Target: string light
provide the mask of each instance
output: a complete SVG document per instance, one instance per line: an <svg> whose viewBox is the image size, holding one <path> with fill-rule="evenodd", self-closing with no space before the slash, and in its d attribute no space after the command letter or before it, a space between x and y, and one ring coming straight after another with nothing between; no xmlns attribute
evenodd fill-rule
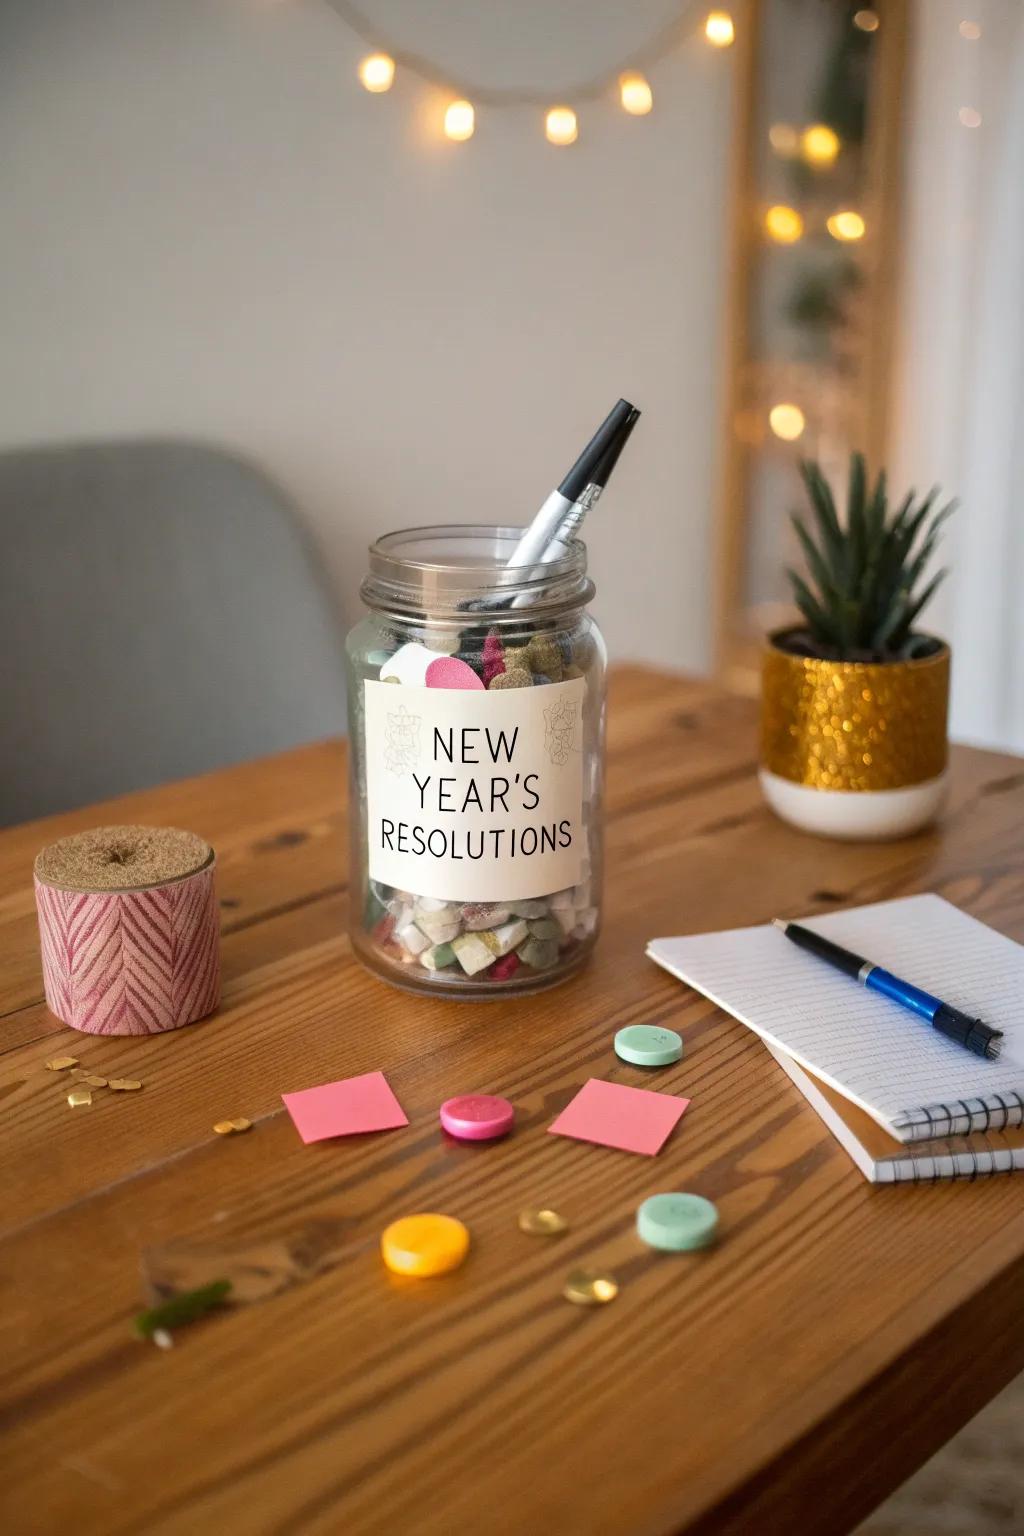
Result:
<svg viewBox="0 0 1024 1536"><path fill-rule="evenodd" d="M783 441L796 441L802 434L806 425L804 414L797 405L790 403L778 403L769 410L769 424L773 433Z"/></svg>
<svg viewBox="0 0 1024 1536"><path fill-rule="evenodd" d="M728 47L733 43L735 36L735 29L731 15L727 12L715 10L709 13L706 19L704 29L706 38L713 46L721 48Z"/></svg>
<svg viewBox="0 0 1024 1536"><path fill-rule="evenodd" d="M786 205L774 205L767 210L764 216L764 226L770 238L780 244L793 244L801 238L804 228L803 218L797 210Z"/></svg>
<svg viewBox="0 0 1024 1536"><path fill-rule="evenodd" d="M443 60L411 51L398 40L379 34L362 11L362 0L329 0L332 9L368 51L357 65L358 80L369 93L385 93L393 87L397 71L396 59L401 65L403 82L411 76L429 86L447 105L442 119L444 135L457 142L474 136L476 109L529 106L545 113L545 134L550 143L564 147L577 141L579 130L576 112L582 104L606 101L611 90L617 86L621 108L629 115L642 116L653 111L653 90L645 72L677 50L685 40L677 23L690 11L690 0L675 0L679 14L674 23L656 28L619 62L575 83L571 89L575 106L548 106L548 90L477 83L450 71ZM736 26L729 10L716 8L702 13L705 39L716 48L728 48L736 39Z"/></svg>
<svg viewBox="0 0 1024 1536"><path fill-rule="evenodd" d="M626 112L632 115L645 115L653 109L653 94L649 83L643 75L633 72L621 74L619 81L621 105Z"/></svg>
<svg viewBox="0 0 1024 1536"><path fill-rule="evenodd" d="M860 240L866 232L866 226L863 217L858 213L852 210L843 210L837 212L827 219L826 226L830 235L838 241L847 242L852 242Z"/></svg>
<svg viewBox="0 0 1024 1536"><path fill-rule="evenodd" d="M809 163L816 165L828 165L834 162L839 152L840 142L834 131L824 124L813 124L805 129L801 136L801 149L804 159Z"/></svg>
<svg viewBox="0 0 1024 1536"><path fill-rule="evenodd" d="M958 115L960 123L964 126L970 128L975 128L981 125L982 120L981 115L975 108L967 106L960 108Z"/></svg>
<svg viewBox="0 0 1024 1536"><path fill-rule="evenodd" d="M450 103L446 110L444 120L444 131L446 136L453 141L465 141L471 138L475 130L475 111L471 103L465 100L457 100Z"/></svg>
<svg viewBox="0 0 1024 1536"><path fill-rule="evenodd" d="M981 35L981 26L976 22L968 20L964 20L959 25L958 29L961 36L967 40L978 40Z"/></svg>
<svg viewBox="0 0 1024 1536"><path fill-rule="evenodd" d="M879 16L872 9L861 9L854 13L853 22L857 28L867 33L871 33L877 30L880 24Z"/></svg>
<svg viewBox="0 0 1024 1536"><path fill-rule="evenodd" d="M389 56L381 52L365 57L358 66L359 79L367 91L374 93L386 92L391 88L395 73L395 61Z"/></svg>
<svg viewBox="0 0 1024 1536"><path fill-rule="evenodd" d="M567 146L575 142L578 136L578 128L576 114L570 107L554 107L547 112L545 123L546 138L553 144L560 146Z"/></svg>
<svg viewBox="0 0 1024 1536"><path fill-rule="evenodd" d="M768 133L769 141L773 150L783 158L793 158L798 154L800 145L800 136L797 130L793 125L785 123L778 123L771 126Z"/></svg>

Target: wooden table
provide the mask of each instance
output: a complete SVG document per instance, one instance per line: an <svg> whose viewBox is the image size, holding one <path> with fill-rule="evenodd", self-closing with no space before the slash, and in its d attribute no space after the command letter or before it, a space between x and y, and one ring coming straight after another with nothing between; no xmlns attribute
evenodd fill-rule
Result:
<svg viewBox="0 0 1024 1536"><path fill-rule="evenodd" d="M1024 1365L1024 1179L920 1188L870 1188L753 1036L643 958L648 936L741 924L930 888L1024 940L1024 763L957 749L951 805L939 830L895 845L842 846L797 834L770 816L757 794L753 707L696 683L629 669L614 677L610 715L606 930L593 965L564 988L514 1003L442 1004L393 992L354 963L347 940L343 747L324 744L0 834L3 1234L0 1250L4 1454L0 1500L10 1532L181 1533L513 1533L522 1536L847 1530ZM93 1039L61 1030L42 1003L30 880L34 852L52 837L109 820L172 822L203 832L219 849L225 986L221 1011L196 1027L153 1039ZM197 1323L166 1353L133 1339L141 1250L177 1238L243 1241L313 1228L343 1229L349 1243L337 1267L277 1298ZM651 1085L611 1051L616 1028L655 1019L683 1032L687 1053L656 1085L693 1096L689 1113L656 1161L547 1136L545 1127L588 1075ZM403 1132L304 1147L281 1106L280 1092L383 1067L412 1121ZM382 1268L375 1242L386 1221L419 1208L456 1213L472 1228L474 1250L461 1272L435 1282L398 1281ZM638 1200L666 1187L695 1190L718 1202L724 1234L715 1251L673 1258L641 1247L632 1228ZM517 1134L488 1148L445 1144L435 1118L443 1097L473 1089L507 1093L519 1108ZM102 1074L141 1076L146 1088L72 1111L45 1059L68 1049ZM561 1299L564 1275L579 1263L612 1267L622 1284L614 1304L586 1312ZM520 1207L552 1202L572 1221L560 1239L527 1238L515 1225ZM248 1136L215 1137L212 1122L242 1113L256 1122Z"/></svg>

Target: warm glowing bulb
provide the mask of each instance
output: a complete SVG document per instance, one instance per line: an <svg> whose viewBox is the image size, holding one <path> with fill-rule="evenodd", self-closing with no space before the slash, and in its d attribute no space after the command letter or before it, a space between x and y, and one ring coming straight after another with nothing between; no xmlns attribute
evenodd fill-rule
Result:
<svg viewBox="0 0 1024 1536"><path fill-rule="evenodd" d="M961 36L967 40L978 40L981 35L981 26L976 22L968 20L964 20L959 25L958 29Z"/></svg>
<svg viewBox="0 0 1024 1536"><path fill-rule="evenodd" d="M805 427L805 418L803 412L797 405L790 403L779 403L771 408L769 415L769 422L772 432L783 441L794 441L802 435Z"/></svg>
<svg viewBox="0 0 1024 1536"><path fill-rule="evenodd" d="M800 137L795 127L786 123L775 123L769 129L768 136L772 149L783 158L792 158L799 152Z"/></svg>
<svg viewBox="0 0 1024 1536"><path fill-rule="evenodd" d="M814 124L805 129L801 137L801 148L803 156L809 163L817 165L829 165L837 158L840 145L838 137L832 129L822 124Z"/></svg>
<svg viewBox="0 0 1024 1536"><path fill-rule="evenodd" d="M829 233L838 241L851 242L860 240L864 236L866 229L865 221L860 214L852 210L843 210L837 212L827 219L826 226Z"/></svg>
<svg viewBox="0 0 1024 1536"><path fill-rule="evenodd" d="M764 218L765 229L771 239L782 244L790 244L800 240L804 227L804 221L798 211L786 205L775 205L767 209Z"/></svg>
<svg viewBox="0 0 1024 1536"><path fill-rule="evenodd" d="M645 115L653 109L653 95L650 85L643 75L636 73L624 73L619 79L621 105L626 112L632 115Z"/></svg>
<svg viewBox="0 0 1024 1536"><path fill-rule="evenodd" d="M570 107L554 107L547 112L545 123L546 138L553 144L563 146L572 144L578 138L578 130L576 114Z"/></svg>
<svg viewBox="0 0 1024 1536"><path fill-rule="evenodd" d="M704 29L706 38L714 47L727 47L733 43L735 36L735 30L732 18L728 12L720 11L712 11L707 16Z"/></svg>
<svg viewBox="0 0 1024 1536"><path fill-rule="evenodd" d="M475 129L475 111L471 103L465 100L455 100L446 109L444 120L444 132L449 139L462 142L471 138Z"/></svg>
<svg viewBox="0 0 1024 1536"><path fill-rule="evenodd" d="M368 56L361 61L358 68L360 81L367 90L373 93L385 92L391 88L395 72L395 62L390 56L381 53Z"/></svg>
<svg viewBox="0 0 1024 1536"><path fill-rule="evenodd" d="M878 16L872 9L860 9L854 13L853 20L854 25L861 30L868 33L876 31L881 23Z"/></svg>
<svg viewBox="0 0 1024 1536"><path fill-rule="evenodd" d="M981 114L974 108L965 106L960 109L958 115L960 123L964 126L971 128L979 127L982 121Z"/></svg>

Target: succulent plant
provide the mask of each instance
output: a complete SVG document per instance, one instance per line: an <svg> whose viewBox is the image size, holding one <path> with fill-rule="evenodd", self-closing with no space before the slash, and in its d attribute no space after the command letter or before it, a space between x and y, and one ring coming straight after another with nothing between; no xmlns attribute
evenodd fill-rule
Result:
<svg viewBox="0 0 1024 1536"><path fill-rule="evenodd" d="M862 453L851 455L845 519L840 519L830 487L817 462L803 461L800 467L814 517L814 537L798 513L791 518L807 561L809 580L788 569L795 600L804 618L805 628L791 636L790 648L833 659L873 661L908 659L935 651L937 642L914 631L914 624L947 573L943 568L921 588L920 581L934 552L941 526L957 506L954 500L937 509L938 487L919 501L911 490L891 516L884 470L870 487Z"/></svg>

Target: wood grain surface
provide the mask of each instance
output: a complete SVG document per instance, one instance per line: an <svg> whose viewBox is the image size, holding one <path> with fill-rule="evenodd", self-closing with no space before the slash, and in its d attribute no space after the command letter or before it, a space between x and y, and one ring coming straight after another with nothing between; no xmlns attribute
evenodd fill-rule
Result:
<svg viewBox="0 0 1024 1536"><path fill-rule="evenodd" d="M605 931L592 965L564 987L514 1002L442 1003L394 992L357 966L347 940L343 747L328 743L0 834L0 1168L0 1421L5 1439L0 1514L11 1533L367 1533L499 1533L662 1536L670 1532L840 1533L848 1529L1024 1365L1024 1179L876 1190L866 1184L755 1037L644 959L645 940L929 889L1024 940L1024 762L956 749L951 804L939 829L893 845L842 846L798 834L771 817L757 793L753 707L696 683L632 669L614 675L610 711ZM189 1029L143 1040L74 1037L44 1009L31 892L31 860L44 841L85 826L125 820L181 824L218 848L225 992L218 1014ZM224 1243L329 1234L341 1251L332 1269L268 1302L222 1313L181 1332L167 1353L133 1339L143 1249L179 1239ZM589 1075L692 1096L691 1108L656 1160L549 1137L545 1128ZM304 1147L282 1108L280 1092L381 1067L411 1119L407 1130ZM472 1230L471 1258L457 1274L424 1283L385 1272L376 1245L388 1220L424 1208L458 1215ZM660 1256L635 1239L634 1209L648 1193L692 1189L719 1204L722 1241L702 1255ZM517 1133L488 1147L445 1140L435 1118L444 1097L470 1090L504 1093L517 1104ZM613 1056L612 1034L625 1023L656 1020L682 1031L685 1058L652 1077ZM145 1089L69 1109L65 1083L42 1063L64 1051L103 1074L142 1077ZM614 1304L584 1312L560 1297L566 1272L585 1263L614 1269L622 1288ZM554 1240L525 1237L515 1215L532 1203L553 1203L572 1225ZM242 1114L256 1123L246 1136L218 1138L212 1122Z"/></svg>

